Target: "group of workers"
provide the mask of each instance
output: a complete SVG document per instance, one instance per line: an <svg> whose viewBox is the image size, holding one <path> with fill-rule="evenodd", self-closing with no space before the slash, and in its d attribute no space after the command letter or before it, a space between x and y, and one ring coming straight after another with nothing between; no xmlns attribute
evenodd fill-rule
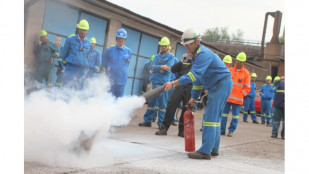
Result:
<svg viewBox="0 0 309 174"><path fill-rule="evenodd" d="M252 73L250 78L249 72L244 66L246 59L246 55L243 51L236 56L236 62L234 67L229 67L232 63L232 57L228 55L222 61L220 57L212 51L204 46L200 43L201 36L195 29L191 28L185 31L182 36L181 42L185 47L188 53L183 55L180 61L170 52L170 41L166 36L159 41L160 53L151 57L151 61L148 66L144 68L145 73L142 75L149 76L146 80L147 84L153 88L161 86L165 86L165 92L148 101L148 106L144 116L144 121L138 124L140 126L149 128L158 114L158 122L159 130L154 134L159 135L167 135L167 131L175 119L175 110L182 104L182 112L179 121L179 128L178 136L184 137L183 116L188 106L193 107L200 98L202 91L207 94L207 102L203 116L202 129L202 145L197 151L188 153L188 158L201 159L211 159L211 156L219 156L220 136L225 134L227 118L232 105L232 119L228 131L228 136L232 137L237 127L241 106L244 105L243 116L243 121L248 123L248 112L250 112L253 123L259 123L256 117L254 103L256 86L255 81L257 77L256 73ZM36 45L34 49L37 56L37 64L35 76L35 80L41 83L45 82L48 87L52 86L53 74L57 74L57 85L79 90L83 89L85 79L97 76L100 71L101 63L105 69L105 73L109 77L111 85L111 93L117 98L123 96L125 86L127 82L128 74L128 68L132 55L131 50L124 45L127 38L127 32L123 29L119 29L116 34L116 45L110 47L104 52L102 62L101 61L101 53L95 49L96 40L93 36L89 41L86 37L89 26L87 20L81 20L77 26L77 35L73 35L67 38L64 45L60 50L55 43L48 40L48 34L44 29L40 33L40 40ZM260 91L262 108L261 119L262 124L265 124L265 116L267 125L271 125L271 101L275 98L275 104L272 137L277 138L280 121L284 116L284 78L275 79L275 88L271 83L271 76L266 76L266 85L263 85ZM284 139L284 129L281 135Z"/></svg>
<svg viewBox="0 0 309 174"><path fill-rule="evenodd" d="M123 96L124 90L127 80L128 65L132 56L132 53L130 49L124 46L127 36L127 31L121 28L116 32L116 40L117 44L110 47L105 51L102 58L102 54L99 50L95 49L96 43L95 37L91 37L89 41L86 37L89 28L89 24L87 20L83 19L77 25L77 35L72 34L66 39L63 47L48 40L48 34L45 30L41 30L39 37L41 38L36 44L34 50L36 57L36 65L35 80L40 83L45 84L49 87L53 86L53 81L56 81L55 86L70 88L77 90L83 90L86 78L91 78L98 77L101 70L101 66L102 64L109 78L111 83L111 93L117 98Z"/></svg>

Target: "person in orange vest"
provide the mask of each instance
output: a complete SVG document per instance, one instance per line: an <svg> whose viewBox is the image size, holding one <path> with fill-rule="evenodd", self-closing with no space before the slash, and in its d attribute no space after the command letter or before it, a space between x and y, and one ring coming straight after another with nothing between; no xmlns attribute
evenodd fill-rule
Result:
<svg viewBox="0 0 309 174"><path fill-rule="evenodd" d="M223 59L223 61L228 68L230 68L230 66L232 63L232 57L230 55L226 55Z"/></svg>
<svg viewBox="0 0 309 174"><path fill-rule="evenodd" d="M240 111L241 105L243 105L244 99L245 96L248 95L251 89L250 84L250 76L249 72L246 68L245 70L244 64L246 60L246 55L243 51L237 55L236 60L236 64L234 67L230 68L233 84L233 88L231 93L224 107L221 122L221 135L225 135L226 126L228 114L229 114L230 108L232 105L232 119L230 125L229 129L228 127L229 132L227 136L232 138L233 134L233 133L236 129L238 122Z"/></svg>

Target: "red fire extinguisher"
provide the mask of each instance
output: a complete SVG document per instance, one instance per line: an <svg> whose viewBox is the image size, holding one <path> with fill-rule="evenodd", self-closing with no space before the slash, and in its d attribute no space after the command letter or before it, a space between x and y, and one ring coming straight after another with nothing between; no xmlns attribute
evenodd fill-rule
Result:
<svg viewBox="0 0 309 174"><path fill-rule="evenodd" d="M194 152L195 150L195 137L194 120L194 113L192 112L190 107L188 107L186 112L184 114L184 131L185 147L185 151L190 152Z"/></svg>

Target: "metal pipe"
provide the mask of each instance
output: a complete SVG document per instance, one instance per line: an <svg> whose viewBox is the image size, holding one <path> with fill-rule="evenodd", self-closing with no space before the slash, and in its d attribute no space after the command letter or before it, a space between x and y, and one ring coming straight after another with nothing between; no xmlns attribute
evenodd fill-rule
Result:
<svg viewBox="0 0 309 174"><path fill-rule="evenodd" d="M259 61L262 61L264 58L264 50L265 38L267 26L268 19L268 15L270 15L274 16L276 14L273 12L268 12L265 14L264 25L262 37L261 46L261 56L259 57Z"/></svg>

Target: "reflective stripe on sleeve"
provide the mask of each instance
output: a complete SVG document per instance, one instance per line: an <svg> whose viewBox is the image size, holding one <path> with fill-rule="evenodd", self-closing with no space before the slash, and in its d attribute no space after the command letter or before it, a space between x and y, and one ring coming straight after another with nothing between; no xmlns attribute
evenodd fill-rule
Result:
<svg viewBox="0 0 309 174"><path fill-rule="evenodd" d="M248 95L243 89L242 92L245 96Z"/></svg>
<svg viewBox="0 0 309 174"><path fill-rule="evenodd" d="M192 82L196 81L196 79L192 73L190 72L186 74L190 77L190 78L192 81Z"/></svg>
<svg viewBox="0 0 309 174"><path fill-rule="evenodd" d="M275 92L285 93L285 90L278 90Z"/></svg>
<svg viewBox="0 0 309 174"><path fill-rule="evenodd" d="M62 61L62 58L58 58L58 61Z"/></svg>
<svg viewBox="0 0 309 174"><path fill-rule="evenodd" d="M153 107L149 107L146 109L151 110L155 110L155 108Z"/></svg>
<svg viewBox="0 0 309 174"><path fill-rule="evenodd" d="M233 96L230 96L229 98L237 100L242 102L244 100L242 98L238 98Z"/></svg>
<svg viewBox="0 0 309 174"><path fill-rule="evenodd" d="M95 66L95 69L100 70L98 66Z"/></svg>
<svg viewBox="0 0 309 174"><path fill-rule="evenodd" d="M201 86L193 86L193 90L202 90L204 88Z"/></svg>

